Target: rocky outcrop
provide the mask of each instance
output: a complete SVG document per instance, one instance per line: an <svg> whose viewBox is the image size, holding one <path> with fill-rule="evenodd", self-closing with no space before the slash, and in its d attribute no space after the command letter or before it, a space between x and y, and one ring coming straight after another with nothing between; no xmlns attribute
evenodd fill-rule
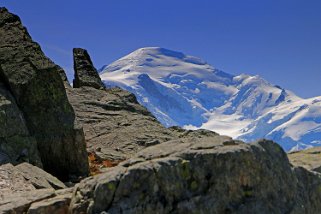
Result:
<svg viewBox="0 0 321 214"><path fill-rule="evenodd" d="M63 189L66 188L65 184L63 183L55 177L39 168L30 164L26 163L23 163L16 166L15 165L15 170L19 171L26 180L33 185L36 189L45 188Z"/></svg>
<svg viewBox="0 0 321 214"><path fill-rule="evenodd" d="M27 163L24 163L14 166L11 164L5 164L0 166L0 197L5 197L9 194L20 192L25 192L38 189L45 189L47 188L62 189L67 187L64 184L56 178L43 170L37 167Z"/></svg>
<svg viewBox="0 0 321 214"><path fill-rule="evenodd" d="M1 214L5 214L26 213L28 209L33 202L35 202L48 199L55 196L55 190L53 189L38 189L40 190L35 190L23 192L19 192L11 194L9 194L2 198L0 202L0 212Z"/></svg>
<svg viewBox="0 0 321 214"><path fill-rule="evenodd" d="M35 138L31 136L26 125L26 122L22 113L18 107L13 96L6 88L4 84L0 80L0 165L7 163L17 164L23 162L29 162L40 167L42 166L40 156L38 152L37 145Z"/></svg>
<svg viewBox="0 0 321 214"><path fill-rule="evenodd" d="M28 209L30 213L56 213L54 212L34 212L36 211L43 210L42 206L46 205L48 210L61 210L64 202L68 210L71 197L71 189L66 189L66 186L56 178L48 173L37 167L27 163L23 163L15 166L11 164L5 164L0 166L0 213L27 213Z"/></svg>
<svg viewBox="0 0 321 214"><path fill-rule="evenodd" d="M177 136L172 131L165 128L143 107L136 101L135 96L121 89L117 88L103 90L99 90L91 87L84 87L80 88L75 88L71 90L67 90L70 102L75 110L77 120L83 127L87 144L87 148L89 152L95 152L101 158L116 161L127 159L138 151L150 145L160 143L172 139Z"/></svg>
<svg viewBox="0 0 321 214"><path fill-rule="evenodd" d="M67 179L69 175L78 176L86 176L88 173L88 167L87 156L82 128L75 125L75 117L73 109L69 103L67 98L62 79L62 69L45 56L41 50L40 46L32 40L26 29L22 25L19 17L10 13L4 8L0 8L0 72L1 82L5 83L6 87L12 94L25 119L30 135L36 139L43 166L45 170L63 179Z"/></svg>
<svg viewBox="0 0 321 214"><path fill-rule="evenodd" d="M310 172L302 168L292 168L286 156L281 147L271 141L262 141L252 144L247 144L236 142L229 138L220 136L212 137L194 137L171 141L147 148L141 151L133 158L114 168L107 170L104 174L89 178L81 182L74 191L70 208L73 213L100 213L104 211L108 213L252 213L318 213L321 207L320 174Z"/></svg>
<svg viewBox="0 0 321 214"><path fill-rule="evenodd" d="M79 88L83 86L89 86L97 89L101 89L105 88L105 87L101 80L95 67L94 67L90 57L87 51L87 50L79 48L74 48L73 51L74 64L75 76L73 83L73 87L75 88Z"/></svg>
<svg viewBox="0 0 321 214"><path fill-rule="evenodd" d="M51 198L43 200L38 202L32 203L28 210L27 214L68 214L69 212L69 206L71 199L72 193L71 189L66 189L64 190L55 192L55 196Z"/></svg>
<svg viewBox="0 0 321 214"><path fill-rule="evenodd" d="M37 214L67 214L69 205L71 198L71 193L72 189L57 190L51 189L38 189L40 190L35 190L24 192L18 192L7 196L0 201L0 214L14 214L18 213Z"/></svg>
<svg viewBox="0 0 321 214"><path fill-rule="evenodd" d="M303 167L309 170L314 171L321 173L321 147L316 147L310 149L299 151L289 153L288 156L290 161L294 166Z"/></svg>

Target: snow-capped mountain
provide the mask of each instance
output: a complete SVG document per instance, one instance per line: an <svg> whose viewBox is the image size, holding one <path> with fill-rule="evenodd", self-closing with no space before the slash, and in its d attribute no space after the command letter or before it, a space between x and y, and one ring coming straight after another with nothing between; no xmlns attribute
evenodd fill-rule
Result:
<svg viewBox="0 0 321 214"><path fill-rule="evenodd" d="M261 138L271 139L282 145L284 149L289 150L299 149L321 145L321 97L306 99L300 98L293 93L278 86L273 85L258 76L251 76L243 74L235 76L216 69L199 58L188 56L182 53L156 47L139 49L107 66L101 68L101 78L107 86L118 86L135 94L141 104L145 106L166 126L176 125L191 129L202 128L208 129L249 142Z"/></svg>

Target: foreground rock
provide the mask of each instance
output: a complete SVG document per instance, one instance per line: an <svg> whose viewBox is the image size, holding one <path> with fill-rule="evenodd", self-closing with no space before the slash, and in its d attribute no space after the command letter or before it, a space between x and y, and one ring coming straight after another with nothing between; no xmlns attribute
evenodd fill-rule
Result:
<svg viewBox="0 0 321 214"><path fill-rule="evenodd" d="M68 189L60 191L56 191L54 197L49 198L38 202L32 203L28 210L27 214L65 214L69 213L69 206L71 199L72 193L71 189Z"/></svg>
<svg viewBox="0 0 321 214"><path fill-rule="evenodd" d="M74 125L75 116L72 108L68 101L62 80L63 72L61 68L56 65L43 54L39 45L32 40L26 29L22 25L19 17L10 13L4 8L0 8L0 82L4 82L8 90L11 92L24 116L30 135L36 139L43 166L45 170L63 179L67 179L70 176L86 176L88 173L88 167L87 156L82 128Z"/></svg>
<svg viewBox="0 0 321 214"><path fill-rule="evenodd" d="M133 158L114 168L107 170L104 174L86 179L77 186L74 192L70 208L73 213L99 213L103 211L110 213L240 213L318 213L321 207L320 174L310 172L302 168L292 168L285 153L277 144L267 141L262 141L252 144L245 144L233 141L229 138L220 136L212 137L194 137L177 140L150 147L141 151Z"/></svg>
<svg viewBox="0 0 321 214"><path fill-rule="evenodd" d="M35 190L24 192L19 192L7 195L0 202L0 213L5 214L13 214L11 213L18 214L22 213L35 214L63 214L68 213L68 209L71 198L71 193L72 189L59 190L49 189L38 189L40 190Z"/></svg>
<svg viewBox="0 0 321 214"><path fill-rule="evenodd" d="M73 50L74 66L75 74L75 78L73 82L73 86L74 88L78 88L84 86L89 86L97 89L101 89L105 88L105 87L101 80L95 67L94 67L90 57L87 51L87 50L79 48L74 48Z"/></svg>
<svg viewBox="0 0 321 214"><path fill-rule="evenodd" d="M62 189L67 187L64 184L56 178L48 173L37 167L27 163L23 163L16 166L10 164L0 165L0 197L5 198L9 194L20 192L25 192L38 189L45 189L47 188Z"/></svg>
<svg viewBox="0 0 321 214"><path fill-rule="evenodd" d="M37 167L27 163L23 163L16 166L11 164L7 164L0 166L0 213L27 213L28 209L30 213L60 213L58 212L37 212L40 210L51 210L51 211L64 209L68 208L70 202L72 189L66 189L66 186L59 180L48 173Z"/></svg>
<svg viewBox="0 0 321 214"><path fill-rule="evenodd" d="M26 122L23 115L21 111L18 107L13 96L6 88L4 84L0 81L0 164L10 163L17 164L23 162L29 162L40 167L42 167L40 156L38 152L37 145L35 138L31 136L27 127Z"/></svg>
<svg viewBox="0 0 321 214"><path fill-rule="evenodd" d="M295 152L293 152L288 154L289 159L292 164L296 166L300 166L305 168L309 170L315 171L321 173L321 147L317 147L309 149Z"/></svg>

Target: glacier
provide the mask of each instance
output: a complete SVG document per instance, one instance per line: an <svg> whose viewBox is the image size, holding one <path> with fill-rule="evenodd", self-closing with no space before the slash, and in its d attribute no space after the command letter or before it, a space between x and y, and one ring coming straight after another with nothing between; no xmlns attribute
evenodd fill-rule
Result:
<svg viewBox="0 0 321 214"><path fill-rule="evenodd" d="M139 49L108 65L103 66L100 70L100 75L106 87L120 87L135 94L139 102L143 105L163 124L167 127L174 126L179 126L189 129L208 129L224 135L249 142L262 138L270 139L278 143L287 151L299 150L321 145L321 96L307 99L303 99L292 92L270 83L259 76L253 76L244 74L232 75L215 68L200 58L189 56L179 52L157 47L148 47Z"/></svg>

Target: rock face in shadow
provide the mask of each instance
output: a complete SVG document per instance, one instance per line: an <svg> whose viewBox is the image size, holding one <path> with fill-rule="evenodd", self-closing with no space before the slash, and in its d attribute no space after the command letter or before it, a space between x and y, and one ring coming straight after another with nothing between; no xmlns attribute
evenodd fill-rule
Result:
<svg viewBox="0 0 321 214"><path fill-rule="evenodd" d="M43 166L45 170L63 179L70 175L81 176L86 176L88 173L88 167L87 156L82 128L75 125L75 117L73 109L67 98L64 86L62 79L64 75L63 70L44 55L39 45L32 40L26 29L22 25L19 17L10 13L4 8L0 8L0 72L1 82L4 82L7 88L12 94L17 104L24 116L30 135L36 139Z"/></svg>
<svg viewBox="0 0 321 214"><path fill-rule="evenodd" d="M101 80L95 67L94 67L90 57L87 51L87 50L79 48L74 48L73 51L74 64L75 76L73 83L73 87L75 88L79 88L83 86L89 86L97 89L101 89L105 88L105 87Z"/></svg>
<svg viewBox="0 0 321 214"><path fill-rule="evenodd" d="M42 167L40 156L38 152L37 145L35 138L31 136L29 132L27 127L26 122L22 113L18 107L13 96L6 88L4 84L0 82L0 165L7 163L17 164L23 162L29 162L40 167Z"/></svg>
<svg viewBox="0 0 321 214"><path fill-rule="evenodd" d="M229 138L220 136L212 137L194 137L171 141L144 149L134 157L114 168L109 169L103 174L83 180L75 189L70 207L72 213L100 213L104 211L108 213L267 213L318 213L321 207L320 174L310 172L302 168L296 168L292 169L285 153L277 144L267 141L262 141L252 144L247 144L236 142Z"/></svg>

